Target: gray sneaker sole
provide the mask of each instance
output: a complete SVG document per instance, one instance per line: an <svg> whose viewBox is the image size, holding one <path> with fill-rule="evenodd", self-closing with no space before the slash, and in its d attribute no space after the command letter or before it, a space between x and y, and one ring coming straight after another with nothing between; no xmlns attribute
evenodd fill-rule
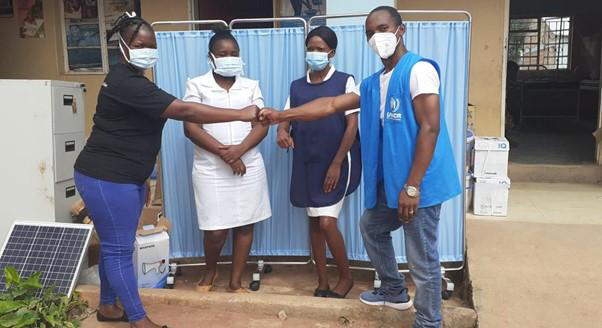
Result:
<svg viewBox="0 0 602 328"><path fill-rule="evenodd" d="M383 301L375 301L373 302L365 300L361 298L360 297L360 301L365 304L375 306L386 306L397 310L402 311L410 309L413 305L413 301L411 299L407 302L400 303L396 303Z"/></svg>
<svg viewBox="0 0 602 328"><path fill-rule="evenodd" d="M407 302L398 303L386 302L385 300L384 305L386 306L400 311L404 311L409 309L413 306L413 302L411 299Z"/></svg>

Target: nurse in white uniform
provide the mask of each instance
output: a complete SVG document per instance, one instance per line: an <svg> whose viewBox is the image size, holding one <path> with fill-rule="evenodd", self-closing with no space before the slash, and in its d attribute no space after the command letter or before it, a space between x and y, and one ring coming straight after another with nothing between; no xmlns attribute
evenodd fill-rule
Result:
<svg viewBox="0 0 602 328"><path fill-rule="evenodd" d="M229 292L247 292L241 285L241 276L247 261L253 238L253 224L271 217L266 173L262 156L257 146L268 133L268 128L259 124L240 122L205 124L184 123L185 135L196 145L192 171L192 180L194 189L199 228L204 231L204 250L207 269L205 275L198 283L197 290L203 293L212 290L217 276L217 262L225 242L229 229L233 229L233 261L229 285ZM209 45L209 60L213 69L204 75L188 80L185 100L224 108L241 109L249 105L264 106L263 98L257 81L241 77L242 67L238 43L228 30L217 30L211 39Z"/></svg>

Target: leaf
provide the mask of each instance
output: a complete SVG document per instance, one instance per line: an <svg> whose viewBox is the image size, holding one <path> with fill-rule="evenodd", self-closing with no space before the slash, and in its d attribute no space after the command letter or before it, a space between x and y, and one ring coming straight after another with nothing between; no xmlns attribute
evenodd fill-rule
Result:
<svg viewBox="0 0 602 328"><path fill-rule="evenodd" d="M16 325L13 327L17 328L30 327L39 320L39 318L37 314L33 312L29 312L22 315L20 322Z"/></svg>
<svg viewBox="0 0 602 328"><path fill-rule="evenodd" d="M12 297L16 299L17 298L21 297L27 294L28 292L28 290L26 289L18 288L11 291L11 293Z"/></svg>
<svg viewBox="0 0 602 328"><path fill-rule="evenodd" d="M21 315L16 312L12 312L7 314L0 317L0 325L4 327L13 327L18 324L21 318Z"/></svg>
<svg viewBox="0 0 602 328"><path fill-rule="evenodd" d="M18 273L14 267L8 266L4 268L6 287L9 288L14 284L18 284L20 281L20 277Z"/></svg>
<svg viewBox="0 0 602 328"><path fill-rule="evenodd" d="M58 321L55 316L58 312L57 311L53 311L49 313L43 313L43 317L52 327L56 327L58 323Z"/></svg>
<svg viewBox="0 0 602 328"><path fill-rule="evenodd" d="M7 300L5 301L1 301L0 304L0 315L8 313L16 310L24 305L23 303L16 301Z"/></svg>
<svg viewBox="0 0 602 328"><path fill-rule="evenodd" d="M40 282L41 272L36 272L22 282L21 285L22 286L26 288L33 289L39 289L43 287L41 283Z"/></svg>

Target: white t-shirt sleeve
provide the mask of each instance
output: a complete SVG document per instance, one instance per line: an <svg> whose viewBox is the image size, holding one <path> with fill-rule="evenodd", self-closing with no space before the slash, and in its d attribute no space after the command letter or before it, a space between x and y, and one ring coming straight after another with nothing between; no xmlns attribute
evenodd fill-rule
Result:
<svg viewBox="0 0 602 328"><path fill-rule="evenodd" d="M202 102L202 98L200 92L192 80L188 80L186 84L186 90L185 95L182 100L188 102L193 102L200 103Z"/></svg>
<svg viewBox="0 0 602 328"><path fill-rule="evenodd" d="M422 94L439 94L440 80L437 72L435 68L431 63L424 61L420 61L413 66L410 75L410 94L412 99Z"/></svg>
<svg viewBox="0 0 602 328"><path fill-rule="evenodd" d="M348 93L354 93L358 95L359 97L359 89L356 85L353 76L350 76L347 81L346 83L346 87L345 92ZM355 108L357 109L353 109L345 111L345 116L355 113L359 112L361 108ZM357 88L357 92L355 91Z"/></svg>
<svg viewBox="0 0 602 328"><path fill-rule="evenodd" d="M291 96L287 97L286 104L285 102L284 110L286 110L290 109L290 97Z"/></svg>
<svg viewBox="0 0 602 328"><path fill-rule="evenodd" d="M359 96L361 96L360 92L361 86L361 84L363 82L359 82L361 83L359 84L355 86L354 87L351 91L353 93Z"/></svg>
<svg viewBox="0 0 602 328"><path fill-rule="evenodd" d="M259 85L259 83L257 83L254 88L253 93L253 105L255 105L260 108L261 108L265 107L264 100Z"/></svg>

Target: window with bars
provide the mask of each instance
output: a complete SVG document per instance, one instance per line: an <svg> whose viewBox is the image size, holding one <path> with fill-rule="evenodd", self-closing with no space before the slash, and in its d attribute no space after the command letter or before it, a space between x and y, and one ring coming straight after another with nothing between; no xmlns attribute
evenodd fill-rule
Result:
<svg viewBox="0 0 602 328"><path fill-rule="evenodd" d="M570 61L571 31L571 17L541 17L539 18L529 18L511 19L509 33L509 60L516 62L522 70L558 70L569 69Z"/></svg>

